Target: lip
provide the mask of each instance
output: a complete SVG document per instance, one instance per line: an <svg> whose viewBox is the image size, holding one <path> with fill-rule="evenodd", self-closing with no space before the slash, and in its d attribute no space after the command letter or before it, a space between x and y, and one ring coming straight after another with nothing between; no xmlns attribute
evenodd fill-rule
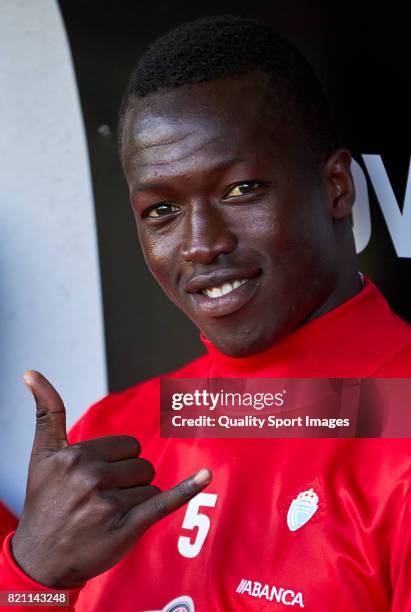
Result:
<svg viewBox="0 0 411 612"><path fill-rule="evenodd" d="M217 286L226 282L231 282L234 280L243 280L247 278L247 282L239 287L220 297L211 298L199 292L189 292L190 296L195 308L203 314L215 318L231 314L239 310L247 304L254 296L260 284L261 277L261 273L255 274L251 277L241 277L236 272L236 275L230 274L229 278L226 276L221 280L216 281L216 276L213 276L214 284L210 285L209 282L201 287L200 291L204 287Z"/></svg>
<svg viewBox="0 0 411 612"><path fill-rule="evenodd" d="M197 275L188 280L185 285L185 291L192 294L197 293L206 288L216 287L226 283L230 283L236 280L249 280L260 275L261 271L259 268L252 267L254 268L241 268L237 269L231 268L223 268L207 273Z"/></svg>

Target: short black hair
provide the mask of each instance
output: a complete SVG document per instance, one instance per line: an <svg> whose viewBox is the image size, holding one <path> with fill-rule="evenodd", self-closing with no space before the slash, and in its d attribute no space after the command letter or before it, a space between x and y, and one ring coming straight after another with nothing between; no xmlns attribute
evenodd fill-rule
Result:
<svg viewBox="0 0 411 612"><path fill-rule="evenodd" d="M120 107L118 136L120 146L125 114L133 97L145 97L165 89L172 89L222 78L239 77L259 69L269 76L267 89L268 99L276 112L282 112L291 121L299 124L306 130L308 143L319 160L325 160L338 147L338 138L331 119L326 99L319 80L309 63L295 46L280 33L274 31L268 26L253 19L225 15L197 19L178 26L159 38L146 50L132 73Z"/></svg>

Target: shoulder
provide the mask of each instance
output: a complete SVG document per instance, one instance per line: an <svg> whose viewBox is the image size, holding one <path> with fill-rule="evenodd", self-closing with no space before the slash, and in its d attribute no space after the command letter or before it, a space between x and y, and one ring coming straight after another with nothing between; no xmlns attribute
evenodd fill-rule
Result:
<svg viewBox="0 0 411 612"><path fill-rule="evenodd" d="M160 396L160 381L161 377L178 378L194 378L207 376L209 369L209 355L204 355L174 371L152 378L119 392L112 392L92 405L75 424L69 431L69 443L102 436L127 434L132 436L134 431L155 430L158 426L158 415Z"/></svg>
<svg viewBox="0 0 411 612"><path fill-rule="evenodd" d="M363 341L371 347L374 352L373 367L368 375L374 377L411 377L411 324L397 315L375 285L369 282L371 289L368 302L368 317L363 321L364 327L362 335Z"/></svg>

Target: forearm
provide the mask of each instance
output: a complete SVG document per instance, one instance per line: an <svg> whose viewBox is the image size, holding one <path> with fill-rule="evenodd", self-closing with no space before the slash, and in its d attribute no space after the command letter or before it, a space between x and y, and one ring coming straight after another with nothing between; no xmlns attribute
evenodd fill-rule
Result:
<svg viewBox="0 0 411 612"><path fill-rule="evenodd" d="M12 594L27 593L43 593L52 594L67 593L69 600L69 610L75 610L75 604L82 588L65 589L64 591L47 587L35 581L26 574L23 571L17 564L12 556L11 547L11 540L15 532L11 532L5 538L0 556L0 592ZM48 604L46 609L51 612L54 610L57 612L63 609L61 604L55 606ZM37 606L29 605L32 610L44 610L44 606ZM23 606L23 602L19 601Z"/></svg>

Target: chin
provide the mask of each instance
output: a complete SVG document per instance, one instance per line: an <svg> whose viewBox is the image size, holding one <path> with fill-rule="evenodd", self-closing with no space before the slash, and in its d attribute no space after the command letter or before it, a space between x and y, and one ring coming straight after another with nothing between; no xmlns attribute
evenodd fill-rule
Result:
<svg viewBox="0 0 411 612"><path fill-rule="evenodd" d="M262 333L256 334L254 329L247 329L240 332L234 332L230 334L205 333L206 337L223 353L232 357L248 357L261 352L267 349L274 344L281 334L276 334Z"/></svg>

